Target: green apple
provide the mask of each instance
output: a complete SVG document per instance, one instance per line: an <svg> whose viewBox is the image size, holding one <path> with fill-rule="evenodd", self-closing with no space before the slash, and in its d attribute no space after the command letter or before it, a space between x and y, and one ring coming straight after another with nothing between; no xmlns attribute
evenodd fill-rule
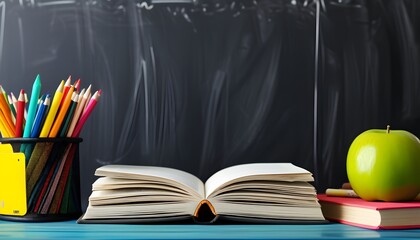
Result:
<svg viewBox="0 0 420 240"><path fill-rule="evenodd" d="M418 138L410 132L402 130L390 130L389 127L385 130L373 129L365 131L355 138L350 147L348 152L346 165L347 169L347 174L351 185L356 193L363 199L370 201L378 200L387 201L406 201L413 200L420 191L420 142Z"/></svg>

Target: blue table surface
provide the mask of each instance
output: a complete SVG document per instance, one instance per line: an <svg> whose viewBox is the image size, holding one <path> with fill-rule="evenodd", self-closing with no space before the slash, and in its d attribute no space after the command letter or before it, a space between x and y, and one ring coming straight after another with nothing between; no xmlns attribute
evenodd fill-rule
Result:
<svg viewBox="0 0 420 240"><path fill-rule="evenodd" d="M201 225L197 224L179 225L136 225L114 224L78 224L74 221L39 223L26 223L18 222L0 221L0 239L420 239L420 229L406 230L370 230L334 223L330 224L310 225L249 225L245 224L235 225Z"/></svg>

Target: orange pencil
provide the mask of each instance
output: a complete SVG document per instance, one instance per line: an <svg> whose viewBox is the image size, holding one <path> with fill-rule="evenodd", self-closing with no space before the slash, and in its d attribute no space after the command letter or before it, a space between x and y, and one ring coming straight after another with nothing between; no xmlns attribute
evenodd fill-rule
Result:
<svg viewBox="0 0 420 240"><path fill-rule="evenodd" d="M71 102L72 95L74 91L74 86L71 86L68 92L64 101L62 99L63 104L59 107L60 109L58 114L56 118L49 134L49 137L56 137L63 121Z"/></svg>
<svg viewBox="0 0 420 240"><path fill-rule="evenodd" d="M2 136L2 138L13 137L10 134L10 133L4 124L3 119L2 121L1 117L0 115L0 131ZM2 114L1 112L0 114L1 116Z"/></svg>
<svg viewBox="0 0 420 240"><path fill-rule="evenodd" d="M10 111L11 111L10 107L9 98L8 100L7 95L2 86L0 84L0 95L2 95L2 97L0 97L1 103L2 104Z"/></svg>
<svg viewBox="0 0 420 240"><path fill-rule="evenodd" d="M17 106L16 127L15 125L15 137L22 137L23 123L24 116L25 102L24 95L24 91L23 88L20 92L18 101Z"/></svg>
<svg viewBox="0 0 420 240"><path fill-rule="evenodd" d="M6 126L10 129L8 130L13 130L12 132L14 132L14 123L11 114L12 116L11 108L10 110L10 106L7 102L5 97L4 96L4 92L2 87L0 85L0 94L1 92L0 101L0 108L4 115L6 120L5 126Z"/></svg>
<svg viewBox="0 0 420 240"><path fill-rule="evenodd" d="M3 137L13 137L14 135L14 130L12 131L7 124L5 117L2 111L0 111L0 112L1 132Z"/></svg>
<svg viewBox="0 0 420 240"><path fill-rule="evenodd" d="M70 88L71 88L71 74L66 81L64 86L62 99L60 103L60 106L62 106L66 98Z"/></svg>

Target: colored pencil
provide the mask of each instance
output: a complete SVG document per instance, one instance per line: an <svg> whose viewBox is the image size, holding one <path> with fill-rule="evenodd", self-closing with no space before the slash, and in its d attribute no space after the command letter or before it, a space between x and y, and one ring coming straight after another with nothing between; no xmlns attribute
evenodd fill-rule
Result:
<svg viewBox="0 0 420 240"><path fill-rule="evenodd" d="M26 91L24 95L26 106L28 104L29 100L28 99ZM28 113L27 109L25 107L24 116L25 121L26 121Z"/></svg>
<svg viewBox="0 0 420 240"><path fill-rule="evenodd" d="M0 129L2 137L5 138L11 137L13 136L9 134L11 134L8 129L5 125L5 124L4 120L2 116L4 114L0 113Z"/></svg>
<svg viewBox="0 0 420 240"><path fill-rule="evenodd" d="M90 91L89 94L87 98L88 99L85 104L83 111L85 111L88 105L89 101L90 98L91 100L92 94Z"/></svg>
<svg viewBox="0 0 420 240"><path fill-rule="evenodd" d="M5 133L6 136L13 137L15 134L14 124L10 118L10 111L6 111L2 108L0 112L0 120L3 122Z"/></svg>
<svg viewBox="0 0 420 240"><path fill-rule="evenodd" d="M36 112L37 104L40 93L41 87L41 82L39 74L38 74L33 85L30 101L29 102L28 113L24 130L23 137L30 137L30 135L34 121L35 116Z"/></svg>
<svg viewBox="0 0 420 240"><path fill-rule="evenodd" d="M64 82L65 81L61 81L61 82L57 89L55 93L51 105L50 103L50 108L40 134L40 137L48 137L51 128L58 110L60 102L61 102L63 94Z"/></svg>
<svg viewBox="0 0 420 240"><path fill-rule="evenodd" d="M81 131L81 130L85 123L87 119L95 107L101 95L101 90L98 91L97 90L90 100L86 108L77 124L73 133L72 132L72 137L78 137Z"/></svg>
<svg viewBox="0 0 420 240"><path fill-rule="evenodd" d="M83 89L79 98L79 102L77 106L76 111L74 115L68 131L67 133L67 137L71 137L75 127L80 117L80 116L84 109L86 104L87 101L88 103L88 97L91 91L91 84L84 93L84 91Z"/></svg>
<svg viewBox="0 0 420 240"><path fill-rule="evenodd" d="M17 99L13 93L13 92L10 93L12 100L12 102L16 111L17 111Z"/></svg>
<svg viewBox="0 0 420 240"><path fill-rule="evenodd" d="M48 108L50 104L50 98L49 94L47 94L44 101L41 100L42 103L38 110L37 115L36 114L34 125L31 134L31 138L35 138L39 137L40 132L42 127L43 122L45 119L45 115L48 111Z"/></svg>
<svg viewBox="0 0 420 240"><path fill-rule="evenodd" d="M23 124L24 116L25 103L24 96L24 91L23 88L20 92L19 97L17 104L17 113L15 129L15 137L22 137Z"/></svg>
<svg viewBox="0 0 420 240"><path fill-rule="evenodd" d="M8 105L10 105L10 103L8 99L8 96L6 92L2 86L1 84L0 87L0 91L4 97L5 101L7 104Z"/></svg>
<svg viewBox="0 0 420 240"><path fill-rule="evenodd" d="M2 96L0 96L0 109L3 113L4 118L2 119L5 121L4 124L10 133L13 133L12 137L13 136L14 136L15 127L15 123L13 122L11 108L10 110L10 106L6 100L7 97L5 97L3 88L0 85L0 92Z"/></svg>
<svg viewBox="0 0 420 240"><path fill-rule="evenodd" d="M80 86L81 82L80 78L74 83L75 91L76 92L78 93L80 89Z"/></svg>
<svg viewBox="0 0 420 240"><path fill-rule="evenodd" d="M62 106L66 98L71 86L71 74L65 82L63 91L63 95L62 99L60 103L60 106Z"/></svg>
<svg viewBox="0 0 420 240"><path fill-rule="evenodd" d="M72 100L69 108L67 112L63 122L61 126L59 136L62 137L66 137L66 134L68 130L76 108L78 102L79 96L76 92L73 92Z"/></svg>
<svg viewBox="0 0 420 240"><path fill-rule="evenodd" d="M53 125L49 134L49 137L56 137L66 114L70 105L73 92L74 92L74 86L71 86L64 101L64 103L62 99L63 104L61 105L58 113Z"/></svg>
<svg viewBox="0 0 420 240"><path fill-rule="evenodd" d="M14 121L15 124L17 122L15 122L16 120L16 110L14 105L13 102L11 95L8 95L8 100L10 108L12 113L12 117Z"/></svg>

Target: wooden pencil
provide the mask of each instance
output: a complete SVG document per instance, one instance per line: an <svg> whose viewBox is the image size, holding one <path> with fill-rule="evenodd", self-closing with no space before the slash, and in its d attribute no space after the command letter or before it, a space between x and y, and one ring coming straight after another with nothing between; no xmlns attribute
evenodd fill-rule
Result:
<svg viewBox="0 0 420 240"><path fill-rule="evenodd" d="M60 137L66 137L66 135L68 130L76 108L78 102L79 96L76 92L73 92L72 100L68 110L61 126L59 134Z"/></svg>
<svg viewBox="0 0 420 240"><path fill-rule="evenodd" d="M51 137L56 137L66 114L69 108L71 101L72 95L74 91L74 86L71 86L64 101L60 107L59 111L52 127L50 132L48 136Z"/></svg>
<svg viewBox="0 0 420 240"><path fill-rule="evenodd" d="M80 117L80 116L84 109L86 104L87 101L88 103L88 97L91 91L91 85L90 85L85 92L82 90L76 110L69 128L67 133L67 137L71 137L75 127Z"/></svg>
<svg viewBox="0 0 420 240"><path fill-rule="evenodd" d="M79 120L77 124L73 133L72 132L72 137L78 137L81 131L81 130L85 123L87 119L95 107L100 98L101 94L102 91L100 89L98 92L97 90L90 100L85 110Z"/></svg>
<svg viewBox="0 0 420 240"><path fill-rule="evenodd" d="M62 99L60 103L60 106L62 106L64 102L71 87L71 74L65 82L63 91L63 95Z"/></svg>
<svg viewBox="0 0 420 240"><path fill-rule="evenodd" d="M23 88L20 92L18 101L17 106L17 113L15 131L15 137L19 137L18 138L22 137L23 124L24 116L25 102L24 95L24 91Z"/></svg>

